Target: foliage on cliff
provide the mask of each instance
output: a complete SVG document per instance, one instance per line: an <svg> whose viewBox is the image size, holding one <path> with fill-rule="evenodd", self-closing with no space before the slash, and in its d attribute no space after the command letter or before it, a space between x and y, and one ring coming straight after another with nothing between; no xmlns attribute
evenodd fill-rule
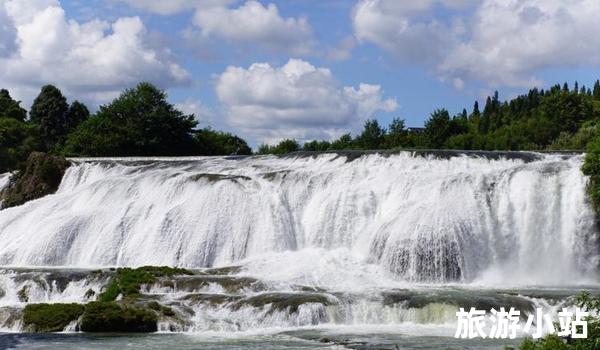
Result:
<svg viewBox="0 0 600 350"><path fill-rule="evenodd" d="M31 153L22 167L11 180L11 183L3 191L0 195L2 202L2 208L7 208L20 205L28 201L40 198L49 194L55 193L59 186L65 171L69 166L69 162L62 157L36 152Z"/></svg>

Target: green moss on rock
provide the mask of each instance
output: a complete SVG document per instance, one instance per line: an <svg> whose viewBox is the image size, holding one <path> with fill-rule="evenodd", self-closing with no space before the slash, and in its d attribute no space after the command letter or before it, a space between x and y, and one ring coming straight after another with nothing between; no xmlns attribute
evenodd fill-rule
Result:
<svg viewBox="0 0 600 350"><path fill-rule="evenodd" d="M105 289L99 296L99 300L104 302L113 301L120 295L126 298L137 298L140 294L140 289L142 284L152 284L156 282L158 278L165 277L171 277L179 275L193 275L191 271L179 268L146 266L135 269L127 268L120 268L116 270L116 275Z"/></svg>
<svg viewBox="0 0 600 350"><path fill-rule="evenodd" d="M115 302L92 302L86 305L81 321L80 327L83 332L115 332L138 333L157 332L157 314L149 309L144 309L137 307L121 305Z"/></svg>
<svg viewBox="0 0 600 350"><path fill-rule="evenodd" d="M33 332L58 332L62 331L72 322L77 320L84 313L84 306L79 304L30 304L25 307L23 314L23 323L26 328L27 329Z"/></svg>
<svg viewBox="0 0 600 350"><path fill-rule="evenodd" d="M37 199L56 192L62 180L64 173L70 164L65 158L37 152L32 152L23 166L11 180L10 185L0 193L0 200L2 203L2 208L6 208L18 206L32 200Z"/></svg>
<svg viewBox="0 0 600 350"><path fill-rule="evenodd" d="M287 310L291 313L296 313L301 305L311 303L317 303L325 306L333 304L326 295L314 293L264 293L261 294L242 299L232 306L234 309L238 309L244 306L250 306L258 308L264 307L267 305L271 305L271 312L276 310L280 311Z"/></svg>

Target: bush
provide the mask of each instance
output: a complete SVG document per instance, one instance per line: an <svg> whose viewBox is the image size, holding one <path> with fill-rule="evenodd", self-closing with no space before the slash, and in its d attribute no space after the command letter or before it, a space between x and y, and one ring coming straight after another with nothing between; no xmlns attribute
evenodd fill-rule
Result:
<svg viewBox="0 0 600 350"><path fill-rule="evenodd" d="M588 189L591 201L597 211L600 210L600 138L595 138L588 146L587 152L582 170L584 174L590 177L589 189Z"/></svg>
<svg viewBox="0 0 600 350"><path fill-rule="evenodd" d="M157 332L157 315L152 311L131 306L122 306L115 302L92 302L86 305L82 318L80 327L83 332L123 332L134 333Z"/></svg>
<svg viewBox="0 0 600 350"><path fill-rule="evenodd" d="M73 321L77 320L84 313L84 306L79 304L29 304L24 308L23 321L24 325L35 332L61 332Z"/></svg>

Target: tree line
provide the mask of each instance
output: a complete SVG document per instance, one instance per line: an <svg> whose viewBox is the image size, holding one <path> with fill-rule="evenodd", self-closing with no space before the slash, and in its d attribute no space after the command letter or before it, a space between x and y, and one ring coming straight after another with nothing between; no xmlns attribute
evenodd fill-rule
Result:
<svg viewBox="0 0 600 350"><path fill-rule="evenodd" d="M235 135L206 128L198 129L195 117L181 112L167 101L167 94L148 83L141 83L135 88L126 90L112 102L102 106L93 116L82 102L76 101L69 103L57 87L50 85L44 86L33 103L29 113L5 90L0 90L0 172L15 169L33 150L67 156L181 156L204 155L247 155L253 153L246 141ZM567 83L553 86L547 90L535 88L508 101L500 101L498 93L488 97L482 109L476 101L469 112L465 109L453 116L445 109L435 110L422 128L407 128L403 119L397 117L385 128L375 119L367 120L361 132L354 136L348 133L334 140L316 140L304 143L291 139L286 139L275 145L260 145L258 154L281 154L298 151L376 150L381 149L451 149L474 150L584 150L597 135L596 124L600 116L600 81L596 81L592 89L575 83L571 88Z"/></svg>
<svg viewBox="0 0 600 350"><path fill-rule="evenodd" d="M547 90L535 88L524 94L507 101L500 101L498 92L487 98L483 110L476 101L470 112L465 109L453 116L445 109L435 110L426 122L424 128L406 128L404 120L399 118L393 119L387 128L381 126L376 119L367 120L361 132L354 137L350 134L345 134L333 141L311 141L303 144L291 139L284 140L275 145L262 144L259 148L259 154L280 154L295 151L314 151L400 149L404 148L425 149L498 150L584 150L586 146L596 135L596 124L600 116L600 81L596 81L592 89L581 86L576 82L571 89L567 83L553 86Z"/></svg>
<svg viewBox="0 0 600 350"><path fill-rule="evenodd" d="M237 136L208 128L197 129L197 122L194 115L187 115L177 109L167 101L167 94L148 83L141 83L136 88L126 90L109 104L101 106L95 114L91 115L88 108L82 102L74 101L69 104L66 98L58 88L52 85L43 86L34 101L29 112L21 107L21 102L13 99L8 91L4 89L0 90L0 173L17 169L32 152L42 152L66 156L181 156L204 155L247 155L253 153L246 141Z"/></svg>

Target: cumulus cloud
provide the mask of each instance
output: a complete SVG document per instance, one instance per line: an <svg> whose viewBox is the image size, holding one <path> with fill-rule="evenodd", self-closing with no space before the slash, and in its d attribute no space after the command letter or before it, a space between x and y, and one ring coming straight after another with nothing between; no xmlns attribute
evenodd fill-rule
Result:
<svg viewBox="0 0 600 350"><path fill-rule="evenodd" d="M481 79L495 86L529 86L540 82L534 75L539 69L568 65L585 65L600 66L600 37L596 34L598 26L598 14L600 14L600 2L596 0L524 0L518 1L486 0L477 10L471 22L470 37L455 47L439 65L440 72L448 76L472 80Z"/></svg>
<svg viewBox="0 0 600 350"><path fill-rule="evenodd" d="M406 61L428 64L443 80L450 82L458 89L462 89L468 82L479 81L490 86L509 86L514 87L529 86L541 83L534 75L542 69L570 65L585 65L600 66L600 37L596 35L600 2L596 0L429 0L416 1L374 0L358 0L352 15L355 36L359 41L372 43L392 53L397 57Z"/></svg>
<svg viewBox="0 0 600 350"><path fill-rule="evenodd" d="M310 52L312 45L312 32L306 18L282 18L275 3L264 6L258 1L251 0L246 2L238 8L230 8L223 6L212 7L198 10L194 19L194 23L205 37L213 36L238 43L250 43L264 47L268 49L302 55Z"/></svg>
<svg viewBox="0 0 600 350"><path fill-rule="evenodd" d="M318 68L303 60L292 59L282 67L274 67L266 63L255 63L248 68L236 67L229 67L216 80L216 94L226 108L226 120L230 125L261 142L273 142L286 138L295 138L301 140L324 139L332 139L348 131L349 127L357 127L365 119L371 117L375 111L393 111L398 107L395 99L384 99L382 88L378 85L361 84L357 87L341 87L330 71L325 68Z"/></svg>
<svg viewBox="0 0 600 350"><path fill-rule="evenodd" d="M193 114L198 122L201 128L209 126L212 126L214 113L211 109L200 101L200 100L189 98L181 102L175 104L175 107L179 110L188 115Z"/></svg>
<svg viewBox="0 0 600 350"><path fill-rule="evenodd" d="M170 15L186 11L194 11L193 30L189 29L185 31L187 39L201 41L213 38L233 43L249 48L258 47L275 52L282 52L297 55L304 55L312 52L314 41L312 30L306 18L302 17L282 17L276 4L263 5L260 1L250 0L241 3L237 0L117 0L136 8L163 15Z"/></svg>
<svg viewBox="0 0 600 350"><path fill-rule="evenodd" d="M125 3L134 8L139 9L162 15L173 15L184 11L202 8L207 8L215 6L224 6L234 2L234 0L116 0Z"/></svg>
<svg viewBox="0 0 600 350"><path fill-rule="evenodd" d="M9 20L3 23L0 43L12 43L13 47L9 50L5 44L0 44L0 80L19 98L29 101L37 94L41 85L48 83L55 83L71 96L91 102L103 102L115 96L124 88L143 80L155 83L162 87L184 84L189 80L188 73L171 59L168 51L152 49L147 41L146 29L139 17L120 18L113 22L95 20L83 23L66 19L65 12L57 0L0 0L0 19L3 15Z"/></svg>
<svg viewBox="0 0 600 350"><path fill-rule="evenodd" d="M427 16L433 5L441 2L432 0L410 1L380 0L360 0L354 8L352 16L355 35L360 42L368 42L379 46L391 52L404 61L415 62L435 62L440 59L447 50L453 46L457 38L461 33L463 28L460 22L453 22L449 23ZM469 2L465 0L441 1L443 5L454 6L464 5Z"/></svg>

